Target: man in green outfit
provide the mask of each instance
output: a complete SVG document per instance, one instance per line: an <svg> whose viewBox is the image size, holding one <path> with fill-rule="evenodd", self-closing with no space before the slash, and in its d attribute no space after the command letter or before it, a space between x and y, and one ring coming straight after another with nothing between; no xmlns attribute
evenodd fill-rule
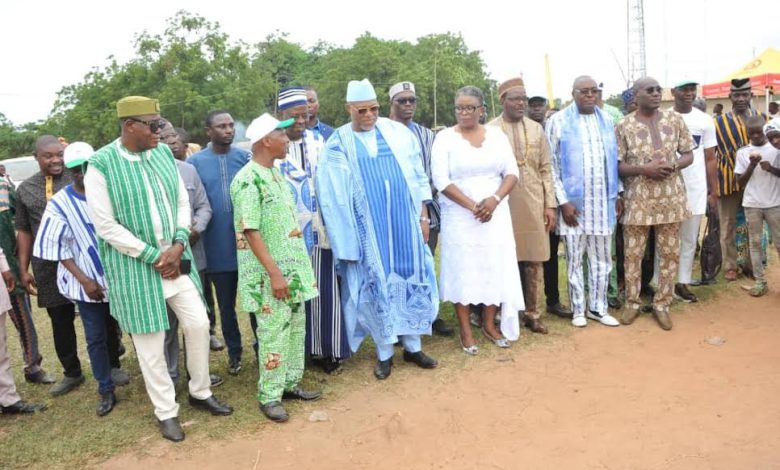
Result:
<svg viewBox="0 0 780 470"><path fill-rule="evenodd" d="M289 140L284 129L293 124L293 119L280 122L267 113L252 121L246 132L251 144L252 160L238 172L231 184L230 193L234 208L234 225L236 233L241 309L254 315L257 321L256 333L259 344L259 366L258 397L261 411L270 419L277 422L288 421L288 415L281 403L282 398L305 400L317 400L321 392L304 390L298 385L303 376L305 348L305 315L304 302L318 295L314 273L296 216L296 210L291 190L285 178L274 165L274 160L286 158Z"/></svg>

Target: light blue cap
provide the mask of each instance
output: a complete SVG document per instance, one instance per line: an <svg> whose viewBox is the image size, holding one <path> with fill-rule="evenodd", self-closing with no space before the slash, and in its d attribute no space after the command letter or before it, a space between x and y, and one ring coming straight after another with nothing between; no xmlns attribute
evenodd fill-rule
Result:
<svg viewBox="0 0 780 470"><path fill-rule="evenodd" d="M373 86L367 78L360 81L353 80L348 83L346 98L346 102L356 102L376 100L377 96Z"/></svg>

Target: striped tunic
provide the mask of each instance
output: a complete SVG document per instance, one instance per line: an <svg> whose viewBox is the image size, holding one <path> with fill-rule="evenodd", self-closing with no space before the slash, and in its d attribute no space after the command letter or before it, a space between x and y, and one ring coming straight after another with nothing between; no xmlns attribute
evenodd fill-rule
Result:
<svg viewBox="0 0 780 470"><path fill-rule="evenodd" d="M408 126L417 138L420 144L422 161L424 170L429 180L433 195L433 199L427 203L429 214L431 228L439 227L440 221L440 208L433 184L432 180L431 161L431 152L435 136L432 130L422 126L412 120Z"/></svg>
<svg viewBox="0 0 780 470"><path fill-rule="evenodd" d="M718 196L725 196L741 190L734 172L737 149L749 144L746 127L743 121L731 111L714 117L717 141L716 153L718 160ZM759 115L766 119L765 115L751 109L748 114L750 116Z"/></svg>
<svg viewBox="0 0 780 470"><path fill-rule="evenodd" d="M179 240L187 244L190 219L185 187L175 165L173 155L167 146L161 145L141 153L130 153L118 139L95 152L85 176L88 204L97 229L100 258L104 266L112 312L124 331L137 334L165 331L169 328L163 281L153 264L168 245ZM113 224L109 227L101 227L96 216L96 210L105 211L101 204L109 205ZM93 183L104 182L108 201L93 196ZM201 287L197 271L193 269L188 277L200 292ZM181 259L192 260L191 248L187 247ZM164 282L176 284L187 280L181 276L175 280ZM107 236L112 236L112 244L105 241Z"/></svg>
<svg viewBox="0 0 780 470"><path fill-rule="evenodd" d="M103 268L98 255L98 246L94 226L87 212L86 196L76 192L72 185L68 185L54 195L47 205L33 248L33 253L35 257L51 261L59 261L73 259L75 263L84 274L95 281L105 290L107 289ZM59 262L57 274L57 286L61 294L71 300L81 302L99 302L90 298L74 275Z"/></svg>

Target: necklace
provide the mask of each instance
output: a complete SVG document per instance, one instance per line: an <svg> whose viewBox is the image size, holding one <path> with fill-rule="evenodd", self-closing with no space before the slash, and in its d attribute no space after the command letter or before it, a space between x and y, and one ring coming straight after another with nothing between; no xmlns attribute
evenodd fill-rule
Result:
<svg viewBox="0 0 780 470"><path fill-rule="evenodd" d="M527 129L522 118L519 122L522 126L524 144L522 154L516 156L517 166L522 167L526 165L528 150L528 142ZM502 130L507 134L507 127L510 127L512 136L512 145L515 152L519 152L521 147L518 134L514 123L511 125L507 124L506 120L502 119L501 124Z"/></svg>

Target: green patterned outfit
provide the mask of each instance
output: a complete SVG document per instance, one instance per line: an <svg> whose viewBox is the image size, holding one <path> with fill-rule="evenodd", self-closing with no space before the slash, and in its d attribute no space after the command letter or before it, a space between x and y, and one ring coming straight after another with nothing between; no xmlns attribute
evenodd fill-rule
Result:
<svg viewBox="0 0 780 470"><path fill-rule="evenodd" d="M318 295L314 273L297 220L292 192L283 175L275 168L266 168L251 160L235 176L230 189L234 210L234 225L236 233L241 309L255 316L258 324L256 333L259 344L259 363L258 400L263 404L280 400L284 391L293 389L301 380L304 370L305 342L305 315L304 302ZM274 298L269 275L252 251L244 235L246 229L258 230L271 256L287 280L290 298L284 301Z"/></svg>

